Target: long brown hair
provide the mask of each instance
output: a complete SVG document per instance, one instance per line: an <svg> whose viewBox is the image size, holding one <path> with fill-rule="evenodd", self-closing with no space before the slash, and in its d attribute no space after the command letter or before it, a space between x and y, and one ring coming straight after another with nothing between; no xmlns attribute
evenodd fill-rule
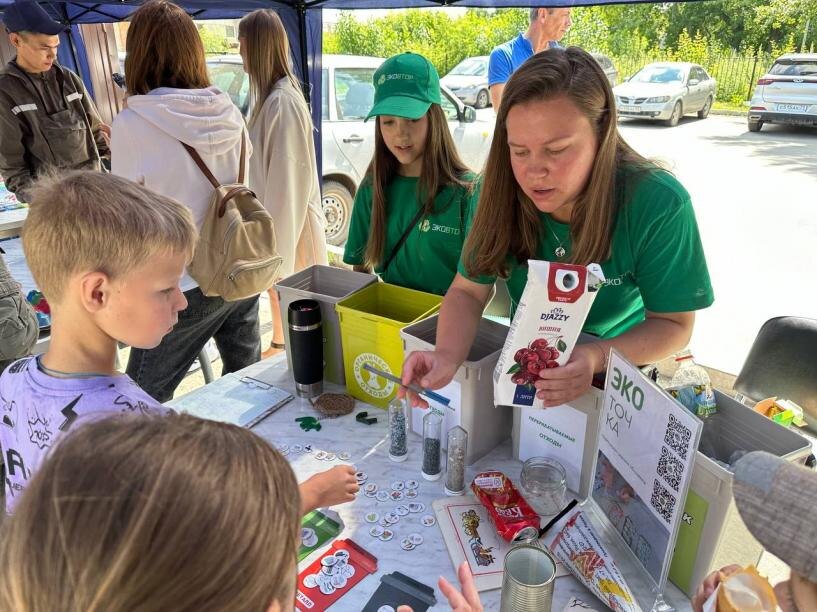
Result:
<svg viewBox="0 0 817 612"><path fill-rule="evenodd" d="M627 163L637 167L656 167L626 144L617 129L614 96L606 76L592 56L575 46L566 49L554 48L536 54L521 66L511 77L504 88L474 221L464 246L464 261L468 274L473 276L484 274L507 276L509 255L521 263L536 257L537 247L543 229L537 208L523 192L516 181L511 166L506 124L508 112L513 106L536 100L546 100L565 95L588 119L596 132L598 148L587 184L575 203L570 220L572 250L569 261L583 265L608 260L617 204L616 191L616 170Z"/></svg>
<svg viewBox="0 0 817 612"><path fill-rule="evenodd" d="M417 204L425 209L425 214L434 213L434 199L444 187L451 185L470 186L464 177L468 170L460 158L448 127L445 113L439 104L432 103L427 113L429 123L417 192L418 200ZM389 255L384 253L386 226L386 193L389 183L397 176L400 163L385 144L380 127L380 117L377 117L375 132L375 148L373 157L366 174L372 183L372 207L369 237L364 257L366 265L373 269Z"/></svg>
<svg viewBox="0 0 817 612"><path fill-rule="evenodd" d="M202 89L211 85L206 66L204 47L192 18L180 7L166 0L149 0L133 13L127 35L125 67L126 86L129 94L134 95L145 94L154 89L161 87L184 89Z"/></svg>
<svg viewBox="0 0 817 612"><path fill-rule="evenodd" d="M3 525L0 544L0 609L21 612L48 610L78 610L96 612L131 610L173 610L178 612L238 610L265 611L275 600L285 607L294 597L301 502L294 474L285 459L258 436L243 428L184 415L150 416L118 415L82 425L62 438L30 482L13 515Z"/></svg>
<svg viewBox="0 0 817 612"><path fill-rule="evenodd" d="M269 9L260 9L250 13L241 19L238 30L245 58L245 67L250 79L251 98L254 104L250 124L256 119L265 101L270 94L276 82L285 77L289 78L294 87L300 91L298 81L294 75L289 54L289 43L285 28L277 13Z"/></svg>

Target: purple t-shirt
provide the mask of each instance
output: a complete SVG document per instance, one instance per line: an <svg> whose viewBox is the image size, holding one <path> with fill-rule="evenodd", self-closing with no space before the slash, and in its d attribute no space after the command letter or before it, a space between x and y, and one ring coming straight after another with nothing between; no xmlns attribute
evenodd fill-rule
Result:
<svg viewBox="0 0 817 612"><path fill-rule="evenodd" d="M89 378L58 378L46 374L38 368L38 357L27 357L11 364L0 377L0 443L5 461L6 512L10 513L31 477L44 460L47 453L59 436L92 415L108 415L114 413L165 413L165 409L146 393L127 375L105 376Z"/></svg>

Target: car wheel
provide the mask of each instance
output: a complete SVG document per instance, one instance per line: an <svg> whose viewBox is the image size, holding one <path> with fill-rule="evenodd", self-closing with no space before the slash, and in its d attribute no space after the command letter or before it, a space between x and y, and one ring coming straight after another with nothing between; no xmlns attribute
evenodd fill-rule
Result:
<svg viewBox="0 0 817 612"><path fill-rule="evenodd" d="M682 105L680 101L677 101L674 107L671 115L669 119L665 120L664 124L669 127L673 127L677 125L682 115Z"/></svg>
<svg viewBox="0 0 817 612"><path fill-rule="evenodd" d="M759 132L761 129L763 125L763 121L758 120L752 121L754 120L749 120L748 123L748 128L750 132Z"/></svg>
<svg viewBox="0 0 817 612"><path fill-rule="evenodd" d="M489 96L488 91L483 89L478 92L475 102L475 109L483 109L487 107L489 103Z"/></svg>
<svg viewBox="0 0 817 612"><path fill-rule="evenodd" d="M711 109L713 101L711 95L707 100L703 108L697 112L698 119L705 119L708 115Z"/></svg>
<svg viewBox="0 0 817 612"><path fill-rule="evenodd" d="M325 233L327 243L334 246L339 246L344 244L348 235L350 220L353 204L353 198L350 192L342 183L328 179L323 185L322 208L325 219Z"/></svg>

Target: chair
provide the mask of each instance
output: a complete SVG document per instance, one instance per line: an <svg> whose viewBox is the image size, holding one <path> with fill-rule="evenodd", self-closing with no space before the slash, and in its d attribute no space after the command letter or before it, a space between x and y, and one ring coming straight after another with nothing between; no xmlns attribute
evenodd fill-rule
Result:
<svg viewBox="0 0 817 612"><path fill-rule="evenodd" d="M817 319L786 316L771 319L765 322L759 331L734 385L734 389L741 395L756 401L774 396L791 400L803 408L810 428L817 431Z"/></svg>

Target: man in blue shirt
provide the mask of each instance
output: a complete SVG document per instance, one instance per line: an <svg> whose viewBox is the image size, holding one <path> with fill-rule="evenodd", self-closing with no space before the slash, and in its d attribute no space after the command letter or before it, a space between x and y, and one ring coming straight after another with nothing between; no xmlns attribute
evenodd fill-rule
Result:
<svg viewBox="0 0 817 612"><path fill-rule="evenodd" d="M488 79L492 103L495 113L499 107L504 85L518 67L534 54L550 47L559 46L559 42L571 25L570 8L553 8L541 7L530 9L530 24L525 34L521 33L514 39L495 47L490 54L488 68Z"/></svg>

